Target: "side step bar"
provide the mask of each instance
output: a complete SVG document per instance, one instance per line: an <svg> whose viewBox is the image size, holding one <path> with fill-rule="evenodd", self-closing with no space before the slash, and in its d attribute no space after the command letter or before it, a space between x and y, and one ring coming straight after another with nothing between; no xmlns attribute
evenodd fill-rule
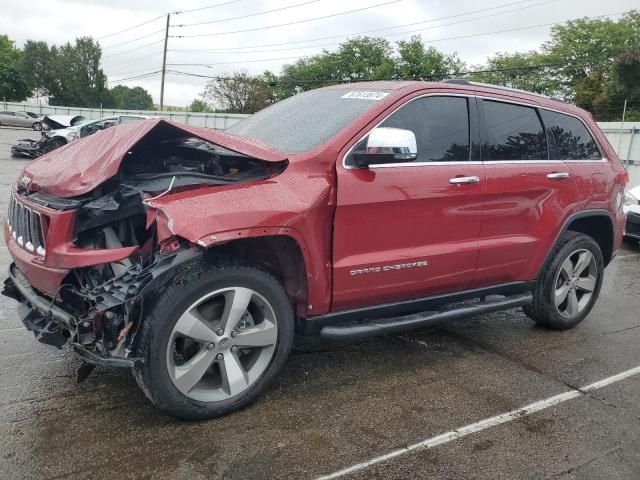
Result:
<svg viewBox="0 0 640 480"><path fill-rule="evenodd" d="M338 325L326 326L321 329L320 334L323 338L335 340L359 338L363 338L433 325L442 322L460 319L471 316L505 310L525 305L531 303L533 298L531 293L524 293L508 296L491 296L478 303L440 310L423 312L392 318L382 318L360 323L351 323L347 325Z"/></svg>

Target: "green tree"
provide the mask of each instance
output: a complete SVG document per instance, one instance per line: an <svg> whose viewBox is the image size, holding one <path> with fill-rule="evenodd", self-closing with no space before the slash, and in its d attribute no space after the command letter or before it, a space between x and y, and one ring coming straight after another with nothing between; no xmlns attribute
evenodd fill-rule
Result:
<svg viewBox="0 0 640 480"><path fill-rule="evenodd" d="M553 27L551 39L542 46L542 53L548 57L550 63L557 64L555 74L561 93L566 99L573 100L579 106L597 114L598 119L608 120L607 106L610 102L623 96L617 85L615 67L617 59L626 52L640 52L640 14L634 11L624 15L617 22L610 19L581 19Z"/></svg>
<svg viewBox="0 0 640 480"><path fill-rule="evenodd" d="M37 96L44 96L48 94L48 87L54 83L56 76L56 71L55 66L57 53L57 49L51 50L45 41L36 41L28 40L23 47L22 56L22 68L24 72L25 78L32 93Z"/></svg>
<svg viewBox="0 0 640 480"><path fill-rule="evenodd" d="M202 95L203 101L224 111L230 113L253 113L267 106L273 102L273 91L265 79L259 76L253 76L244 71L239 71L231 74L225 74L208 82Z"/></svg>
<svg viewBox="0 0 640 480"><path fill-rule="evenodd" d="M14 43L5 35L0 35L0 98L10 101L21 101L26 99L30 92L29 87L25 79L21 65L21 51L14 47Z"/></svg>
<svg viewBox="0 0 640 480"><path fill-rule="evenodd" d="M486 64L476 66L472 69L477 72L464 77L470 80L550 95L558 95L560 88L559 82L555 76L557 66L548 66L549 60L545 55L534 51L521 53L499 53L488 59Z"/></svg>
<svg viewBox="0 0 640 480"><path fill-rule="evenodd" d="M283 67L279 80L282 84L281 88L286 96L302 91L343 82L347 82L391 78L394 70L393 51L388 41L382 38L362 37L356 37L341 44L335 52L329 52L325 50L320 54L298 60L294 63Z"/></svg>
<svg viewBox="0 0 640 480"><path fill-rule="evenodd" d="M89 37L77 38L74 44L67 43L59 47L53 46L49 47L45 42L28 42L25 46L26 52L22 63L24 71L29 73L32 86L54 98L56 103L72 106L85 107L93 107L109 105L111 101L106 82L106 76L100 67L101 51L99 44Z"/></svg>
<svg viewBox="0 0 640 480"><path fill-rule="evenodd" d="M153 101L152 97L148 91L141 87L130 87L122 85L117 85L110 90L110 94L112 98L113 107L120 109L135 110L153 110Z"/></svg>
<svg viewBox="0 0 640 480"><path fill-rule="evenodd" d="M420 36L413 36L407 41L401 41L397 42L398 55L394 60L394 77L399 79L426 80L439 80L458 76L464 68L464 64L457 56L457 54L447 55L439 51L433 47L425 47Z"/></svg>
<svg viewBox="0 0 640 480"><path fill-rule="evenodd" d="M210 110L207 104L204 100L200 99L194 99L190 105L189 107L189 111L194 112L207 112Z"/></svg>

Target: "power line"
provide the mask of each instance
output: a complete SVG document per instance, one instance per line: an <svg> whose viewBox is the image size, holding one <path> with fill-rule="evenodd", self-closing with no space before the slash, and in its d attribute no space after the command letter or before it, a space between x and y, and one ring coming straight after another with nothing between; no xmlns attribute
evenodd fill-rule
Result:
<svg viewBox="0 0 640 480"><path fill-rule="evenodd" d="M530 2L534 0L522 0L478 10L470 11L444 17L412 23L406 25L412 25L436 22L444 19L455 18L485 11L489 11L511 6ZM491 16L495 16L510 13L528 8L532 8L544 4L557 1L558 0L550 0L550 1L538 3L516 9L513 9L482 16L441 25L438 25L438 28L455 24L477 20ZM240 53L257 53L277 51L288 50L294 50L332 46L337 45L334 43L328 44L307 46L288 49L275 49L250 52L237 52ZM137 57L139 58L108 67L112 68L132 63L136 61L145 59L147 57ZM125 51L131 51L148 46L160 43L159 41L148 44ZM401 26L389 27L377 29L374 31L388 30L403 27ZM111 55L118 55L125 52L119 52ZM283 59L290 59L296 57L287 57ZM251 62L264 61L262 60L255 60ZM168 50L177 52L182 50ZM282 60L280 58L275 60Z"/></svg>
<svg viewBox="0 0 640 480"><path fill-rule="evenodd" d="M395 29L410 26L438 21L450 18L486 11L483 9L431 20L428 20L390 27L358 32L350 34L345 34L327 37L323 37L295 42L286 42L279 44L269 44L261 46L271 46L303 43L333 38L351 37L363 34ZM168 50L172 52L193 53L197 52L209 54L220 53L262 53L324 47L339 45L342 43L330 43L281 49L238 51L238 49L245 49L259 46L234 47L227 49L193 50ZM483 19L520 11L531 8L555 2L559 0L550 0L523 7L490 14L443 24L434 26L439 28ZM425 30L426 28L413 30L405 32L392 33L387 36L398 36ZM494 7L486 10L490 10L500 8L511 5L529 2L533 0L526 0Z"/></svg>
<svg viewBox="0 0 640 480"><path fill-rule="evenodd" d="M157 71L149 72L145 74L119 79L117 79L106 82L111 84L114 83L122 82L126 81L135 80L146 78L159 74L162 71L158 70Z"/></svg>
<svg viewBox="0 0 640 480"><path fill-rule="evenodd" d="M309 0L304 2L284 7L263 11L251 14L243 15L234 17L230 17L209 21L175 25L170 25L173 27L188 27L209 24L218 23L228 21L263 15L275 12L282 11L318 2L322 0Z"/></svg>
<svg viewBox="0 0 640 480"><path fill-rule="evenodd" d="M99 37L97 37L98 40L102 40L102 39L117 35L134 29L145 25L164 17L164 14L144 22L131 27L126 28L122 30Z"/></svg>
<svg viewBox="0 0 640 480"><path fill-rule="evenodd" d="M170 36L173 38L187 38L198 37L219 36L240 33L256 31L276 28L310 22L318 20L340 16L388 5L397 3L404 0L392 0L386 2L351 10L324 16L317 17L291 22L247 29L233 31L213 33Z"/></svg>
<svg viewBox="0 0 640 480"><path fill-rule="evenodd" d="M112 69L115 68L125 65L129 65L129 64L138 62L142 60L146 60L150 58L148 53L147 55L128 60L128 61L123 62L112 65L105 66L103 65L104 68ZM154 54L152 55L156 55L158 54Z"/></svg>
<svg viewBox="0 0 640 480"><path fill-rule="evenodd" d="M232 64L243 63L258 63L260 62L271 61L288 60L302 58L298 56L293 56L291 57L285 57L275 58L261 59L243 60L227 62L223 62L207 64L199 63L168 63L167 66L198 66L203 67L210 68L214 66Z"/></svg>
<svg viewBox="0 0 640 480"><path fill-rule="evenodd" d="M157 40L153 42L136 47L130 49L124 50L118 52L105 55L101 58L109 58L133 51L148 47L149 46L155 45L164 41L162 38L161 40Z"/></svg>
<svg viewBox="0 0 640 480"><path fill-rule="evenodd" d="M251 48L256 48L305 43L316 41L325 40L353 36L406 27L426 23L430 23L442 20L484 12L518 4L527 3L534 0L520 0L520 1L504 4L488 8L481 9L438 18L405 24L351 33L321 37L311 39L296 41L268 44L253 45L223 49L189 49L173 50L171 51L190 52L201 52L226 51Z"/></svg>
<svg viewBox="0 0 640 480"><path fill-rule="evenodd" d="M288 84L299 83L348 83L378 81L409 80L418 81L426 79L442 79L451 77L451 74L435 74L422 77L418 79L412 78L395 78L391 77L383 78L339 79L320 78L308 79L277 79L270 83L284 83ZM577 61L575 62L559 62L508 68L475 70L464 71L456 73L455 76L465 76L474 74L495 73L503 73L513 71L521 71L525 72L545 68L560 67L568 65L582 66L593 65L595 63L581 63ZM174 70L167 70L168 73L184 76L222 80L233 78L219 75L206 75ZM601 62L607 58L597 58L593 57L589 60L596 60Z"/></svg>
<svg viewBox="0 0 640 480"><path fill-rule="evenodd" d="M102 47L103 51L105 49L116 47L127 44L149 37L158 33L163 32L165 31L164 27L163 29L158 30L142 36L117 44Z"/></svg>
<svg viewBox="0 0 640 480"><path fill-rule="evenodd" d="M182 10L176 11L171 13L175 15L182 14L190 13L207 9L215 8L217 7L235 3L237 3L245 0L231 0L229 1L215 4L207 6L200 7L186 10Z"/></svg>
<svg viewBox="0 0 640 480"><path fill-rule="evenodd" d="M428 40L429 43L468 38L498 34L502 33L506 33L550 26L564 24L571 20L562 21L515 28L490 32L485 32L467 35L459 36ZM213 63L209 64L197 63L168 64L172 66L198 66L210 68L217 65L243 63L250 63L268 61L288 60L304 58L304 56L298 56L296 57L270 58L266 59L261 59L241 60L230 62ZM619 12L593 17L581 17L584 18L595 19L609 16L620 15L629 12ZM401 34L412 33L410 32L405 32Z"/></svg>

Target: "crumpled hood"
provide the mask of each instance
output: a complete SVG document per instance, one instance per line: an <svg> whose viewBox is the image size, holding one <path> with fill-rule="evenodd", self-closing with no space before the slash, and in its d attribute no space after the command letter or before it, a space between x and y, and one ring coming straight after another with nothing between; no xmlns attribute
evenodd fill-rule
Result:
<svg viewBox="0 0 640 480"><path fill-rule="evenodd" d="M155 119L151 119L119 125L103 130L80 141L74 142L53 151L30 162L23 170L18 181L31 190L59 197L72 197L88 193L105 181L116 175L125 156L134 146L155 129L161 126L185 135L197 137L241 154L262 160L276 162L287 160L283 154L265 145L247 138L235 136L222 132Z"/></svg>

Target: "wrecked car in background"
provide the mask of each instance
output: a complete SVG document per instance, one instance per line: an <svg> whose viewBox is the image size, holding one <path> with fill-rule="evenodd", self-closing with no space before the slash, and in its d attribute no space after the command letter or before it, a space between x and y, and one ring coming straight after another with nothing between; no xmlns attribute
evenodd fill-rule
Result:
<svg viewBox="0 0 640 480"><path fill-rule="evenodd" d="M43 122L49 131L43 133L41 139L36 141L28 139L21 140L15 145L11 149L13 155L34 158L63 146L69 143L93 134L101 130L123 123L128 123L143 120L150 117L135 115L122 115L102 118L97 120L88 121L82 116L70 117L60 116L44 117Z"/></svg>
<svg viewBox="0 0 640 480"><path fill-rule="evenodd" d="M35 158L63 145L60 141L52 142L49 132L72 127L86 122L86 118L79 115L75 116L65 115L53 115L46 116L39 120L42 132L41 137L39 140L25 139L18 140L18 143L11 147L11 152L13 156Z"/></svg>

